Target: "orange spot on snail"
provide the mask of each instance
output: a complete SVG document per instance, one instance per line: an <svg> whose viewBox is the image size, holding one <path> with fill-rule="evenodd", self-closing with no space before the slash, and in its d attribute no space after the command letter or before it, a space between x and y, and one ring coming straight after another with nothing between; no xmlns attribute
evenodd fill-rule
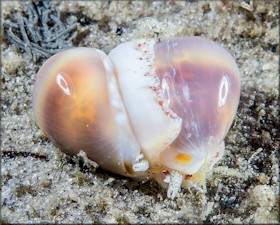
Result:
<svg viewBox="0 0 280 225"><path fill-rule="evenodd" d="M179 154L176 155L175 160L178 162L184 163L188 163L191 162L192 158L191 156L179 153Z"/></svg>

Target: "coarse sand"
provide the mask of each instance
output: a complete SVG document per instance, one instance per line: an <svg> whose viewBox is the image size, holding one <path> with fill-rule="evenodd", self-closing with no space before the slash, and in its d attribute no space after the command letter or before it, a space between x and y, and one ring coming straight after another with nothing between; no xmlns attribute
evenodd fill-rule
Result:
<svg viewBox="0 0 280 225"><path fill-rule="evenodd" d="M241 1L190 1L52 1L48 3L24 1L1 1L2 30L1 55L1 218L1 223L159 223L220 223L279 223L279 96L279 1ZM171 200L166 197L166 190L153 181L139 182L104 171L78 156L74 157L67 156L58 149L44 136L35 123L32 112L31 95L37 71L47 58L61 48L72 46L89 46L98 48L107 53L118 44L138 38L154 38L161 40L177 36L194 36L192 35L210 38L226 48L235 58L241 73L241 97L237 115L229 132L225 139L226 147L225 156L216 166L211 177L207 181L207 189L206 194L195 188L183 189L175 200ZM45 9L45 16L54 20L44 23L39 21L34 12ZM39 42L32 32L38 31L40 27L46 29L40 34L42 39L54 37L52 41Z"/></svg>

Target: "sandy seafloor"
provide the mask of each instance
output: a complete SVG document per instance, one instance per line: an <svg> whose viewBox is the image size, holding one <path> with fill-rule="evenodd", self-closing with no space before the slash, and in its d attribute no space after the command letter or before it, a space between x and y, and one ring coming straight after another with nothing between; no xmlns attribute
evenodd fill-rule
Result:
<svg viewBox="0 0 280 225"><path fill-rule="evenodd" d="M279 223L279 166L278 162L279 152L279 117L278 98L279 72L278 68L279 58L279 1L253 1L252 11L240 6L241 1L225 1L71 1L51 2L49 10L54 13L61 11L61 19L66 25L77 24L74 36L66 45L81 46L92 46L107 52L119 44L137 38L157 38L163 40L170 37L195 35L207 37L219 43L233 55L240 69L242 89L240 102L237 115L229 132L225 139L226 147L225 156L216 166L212 176L207 179L207 192L203 193L194 187L182 190L174 201L166 198L166 190L153 181L139 182L98 169L77 157L68 157L54 146L42 133L35 124L32 113L31 96L36 74L46 57L38 55L36 60L8 36L9 24L14 23L13 34L23 40L16 17L19 13L28 19L27 5L31 2L1 1L2 24L4 28L2 33L1 56L2 62L1 85L1 149L2 153L1 166L1 222L12 223L180 223Z"/></svg>

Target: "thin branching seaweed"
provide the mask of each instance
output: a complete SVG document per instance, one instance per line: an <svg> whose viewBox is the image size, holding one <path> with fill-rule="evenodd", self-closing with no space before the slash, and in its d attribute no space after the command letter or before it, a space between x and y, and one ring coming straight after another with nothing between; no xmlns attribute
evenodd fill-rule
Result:
<svg viewBox="0 0 280 225"><path fill-rule="evenodd" d="M61 50L73 46L72 41L77 35L77 24L68 25L61 21L61 14L58 9L54 11L51 7L51 4L56 4L51 1L32 1L25 3L25 12L16 12L12 15L11 20L9 19L4 20L4 30L8 40L27 53L28 57L34 61L36 61L41 58L47 58Z"/></svg>

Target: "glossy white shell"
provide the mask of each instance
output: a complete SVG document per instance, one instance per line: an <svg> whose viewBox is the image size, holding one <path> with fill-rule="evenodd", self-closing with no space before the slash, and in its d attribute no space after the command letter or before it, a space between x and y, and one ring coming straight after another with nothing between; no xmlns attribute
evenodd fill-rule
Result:
<svg viewBox="0 0 280 225"><path fill-rule="evenodd" d="M39 71L33 93L33 107L36 120L39 126L61 149L70 154L77 154L81 149L87 154L88 158L95 161L102 167L113 172L132 177L153 177L161 183L169 182L168 196L173 198L181 184L185 185L185 179L189 179L190 175L202 174L205 166L209 169L222 157L224 148L223 140L232 122L237 109L240 91L240 81L238 69L235 62L228 52L218 45L208 39L199 37L181 37L157 43L151 39L140 39L121 44L111 51L108 56L99 50L92 48L75 48L63 51L50 58Z"/></svg>

